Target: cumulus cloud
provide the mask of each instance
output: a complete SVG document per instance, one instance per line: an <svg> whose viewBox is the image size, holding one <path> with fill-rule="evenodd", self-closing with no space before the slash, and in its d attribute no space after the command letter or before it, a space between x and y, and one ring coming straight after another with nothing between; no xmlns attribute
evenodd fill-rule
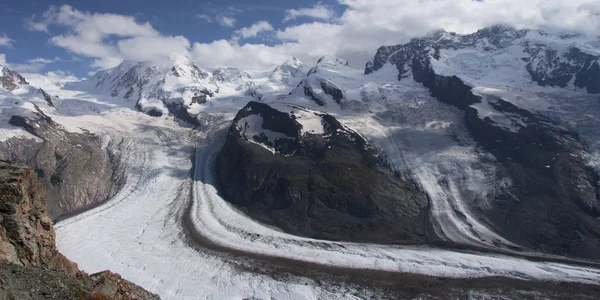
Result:
<svg viewBox="0 0 600 300"><path fill-rule="evenodd" d="M11 64L10 63L9 68L20 73L25 72L38 72L46 66L46 64L42 63L24 63L22 64Z"/></svg>
<svg viewBox="0 0 600 300"><path fill-rule="evenodd" d="M53 63L60 60L60 58L56 57L54 59L40 58L29 59L23 63L12 63L8 64L5 60L4 62L9 68L20 73L25 72L38 72L43 69L47 65Z"/></svg>
<svg viewBox="0 0 600 300"><path fill-rule="evenodd" d="M219 24L225 27L234 27L236 23L236 19L235 18L223 15L219 15L216 20Z"/></svg>
<svg viewBox="0 0 600 300"><path fill-rule="evenodd" d="M302 53L302 45L295 43L285 43L273 46L269 46L262 44L248 44L240 45L237 43L225 40L217 40L210 43L194 43L192 50L192 57L201 67L209 69L213 67L222 66L238 67L244 69L263 69L285 61L290 57Z"/></svg>
<svg viewBox="0 0 600 300"><path fill-rule="evenodd" d="M282 20L285 22L301 17L307 17L315 19L325 20L325 21L333 19L335 16L335 12L327 6L322 4L323 3L319 3L309 8L292 9L286 10L284 19Z"/></svg>
<svg viewBox="0 0 600 300"><path fill-rule="evenodd" d="M353 67L362 68L367 60L372 57L379 46L402 43L440 28L464 34L499 23L507 24L519 28L543 28L547 30L565 30L597 35L600 30L600 0L487 0L483 1L461 0L389 0L337 0L343 10L336 14L331 8L320 3L312 7L288 10L283 17L285 21L308 17L314 19L309 22L298 24L285 23L280 29L265 21L258 21L253 25L232 32L232 39L228 41L224 39L206 43L190 43L186 38L165 36L156 31L149 23L141 23L128 16L82 12L67 6L51 8L40 18L33 18L29 27L35 30L48 31L49 26L61 26L67 28L67 32L52 37L51 42L79 55L95 58L94 67L112 67L123 59L142 60L160 60L182 55L191 57L204 67L229 66L244 68L262 68L283 62L290 56L295 56L308 63L314 63L321 55L333 55L348 59ZM207 22L215 22L228 27L235 27L238 10L227 8L196 17ZM258 36L270 32L276 39L274 44L239 44L245 39Z"/></svg>
<svg viewBox="0 0 600 300"><path fill-rule="evenodd" d="M60 70L54 70L56 71L51 71L44 74L36 73L22 73L21 75L33 86L42 88L48 92L51 92L58 89L66 83L71 82L79 81L83 78L79 78L72 74L68 72Z"/></svg>
<svg viewBox="0 0 600 300"><path fill-rule="evenodd" d="M10 39L6 34L2 34L4 35L0 36L0 46L8 47L12 47L14 40Z"/></svg>
<svg viewBox="0 0 600 300"><path fill-rule="evenodd" d="M60 58L56 57L52 59L50 59L39 57L40 58L36 58L27 60L28 63L40 63L47 64L55 62L60 60Z"/></svg>
<svg viewBox="0 0 600 300"><path fill-rule="evenodd" d="M179 36L172 37L158 36L152 37L138 37L122 40L117 43L117 48L120 55L128 60L134 60L147 61L162 62L171 61L182 56L187 56L190 46L190 42L185 37Z"/></svg>
<svg viewBox="0 0 600 300"><path fill-rule="evenodd" d="M245 39L258 36L260 33L267 32L271 32L275 30L273 26L268 22L263 20L257 22L249 27L245 27L235 31L233 38L234 40Z"/></svg>
<svg viewBox="0 0 600 300"><path fill-rule="evenodd" d="M212 23L214 22L213 18L206 14L198 14L194 17L197 19L204 21L208 23Z"/></svg>
<svg viewBox="0 0 600 300"><path fill-rule="evenodd" d="M53 63L61 59L57 57L53 58L55 59L39 58L30 59L22 63L8 63L6 60L6 55L0 52L0 65L6 66L15 71L20 72L38 72L48 64Z"/></svg>
<svg viewBox="0 0 600 300"><path fill-rule="evenodd" d="M163 36L147 22L143 23L138 22L134 17L115 14L101 13L93 13L80 11L68 5L57 7L51 7L39 19L33 18L28 21L30 29L48 32L49 25L68 29L66 33L54 36L50 40L50 42L73 53L84 56L94 58L93 67L108 68L117 65L124 59L140 61L159 61L181 55L187 55L189 51L189 41L183 37L177 37Z"/></svg>

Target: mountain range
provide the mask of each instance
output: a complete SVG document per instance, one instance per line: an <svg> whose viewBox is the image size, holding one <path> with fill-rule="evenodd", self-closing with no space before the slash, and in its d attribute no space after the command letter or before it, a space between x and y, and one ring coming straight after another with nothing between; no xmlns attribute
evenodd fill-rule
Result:
<svg viewBox="0 0 600 300"><path fill-rule="evenodd" d="M0 78L0 148L4 158L29 164L49 186L49 209L53 219L111 203L137 174L126 149L142 142L134 137L154 131L161 142L176 139L168 135L183 129L207 144L191 145L195 172L200 153L205 153L212 182L189 176L189 170L176 172L179 186L187 186L188 179L215 187L205 198L212 210L198 208L197 214L211 212L217 220L211 226L222 226L234 249L252 253L253 246L263 242L280 247L297 244L308 248L325 243L353 247L366 241L371 248L404 245L473 251L597 266L600 259L600 37L536 30L521 30L499 24L465 36L440 30L398 45L381 46L364 68L357 68L342 58L324 56L312 65L293 58L268 70L242 70L230 67L205 70L183 57L163 65L125 61L116 67L99 71L86 80L65 84L51 93L31 86L24 77L4 66ZM214 209L221 198L237 209L240 215ZM167 123L172 119L180 123L176 129ZM185 214L194 225L195 213ZM243 226L246 215L251 225Z"/></svg>

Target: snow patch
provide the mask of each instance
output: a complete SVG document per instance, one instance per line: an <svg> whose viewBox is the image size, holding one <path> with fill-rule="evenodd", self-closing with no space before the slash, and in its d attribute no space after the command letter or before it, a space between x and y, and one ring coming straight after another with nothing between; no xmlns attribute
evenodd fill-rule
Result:
<svg viewBox="0 0 600 300"><path fill-rule="evenodd" d="M260 146L275 154L276 152L275 146L278 140L285 139L292 140L296 140L296 137L291 137L279 132L276 132L263 128L263 118L261 114L252 114L237 121L236 128L240 133L240 136L249 142Z"/></svg>

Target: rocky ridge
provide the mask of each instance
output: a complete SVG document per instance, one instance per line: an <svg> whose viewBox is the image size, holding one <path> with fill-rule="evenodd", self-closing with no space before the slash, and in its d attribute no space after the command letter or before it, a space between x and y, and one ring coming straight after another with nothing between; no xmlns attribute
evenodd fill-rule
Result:
<svg viewBox="0 0 600 300"><path fill-rule="evenodd" d="M158 299L158 297L147 292L135 285L124 280L117 274L104 272L90 276L78 269L76 264L70 261L57 251L55 243L55 234L52 221L47 214L46 207L45 185L31 169L21 165L0 160L0 266L0 283L0 299L45 299L49 298L74 299Z"/></svg>
<svg viewBox="0 0 600 300"><path fill-rule="evenodd" d="M101 203L115 194L120 187L123 178L118 169L119 155L117 150L119 141L108 140L83 130L79 132L70 132L48 115L59 114L54 105L59 99L50 95L42 89L30 86L18 73L10 70L4 74L11 74L20 84L18 88L11 90L4 85L0 87L0 93L4 93L0 107L2 126L16 129L21 132L0 142L0 159L18 162L28 165L43 179L47 186L48 208L50 217L55 219L65 214L73 213Z"/></svg>

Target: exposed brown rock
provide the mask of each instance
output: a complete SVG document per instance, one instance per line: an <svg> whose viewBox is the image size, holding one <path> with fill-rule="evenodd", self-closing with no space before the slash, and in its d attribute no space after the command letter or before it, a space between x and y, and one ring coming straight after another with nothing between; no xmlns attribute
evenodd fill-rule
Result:
<svg viewBox="0 0 600 300"><path fill-rule="evenodd" d="M63 216L81 211L102 203L113 196L120 189L122 176L117 170L118 155L110 150L111 146L103 147L102 139L95 135L86 132L78 133L69 132L50 118L41 114L38 119L30 119L19 116L13 116L10 121L14 126L19 126L34 136L38 137L38 140L13 137L4 142L0 142L0 159L22 163L31 167L46 185L46 191L48 215L55 221Z"/></svg>
<svg viewBox="0 0 600 300"><path fill-rule="evenodd" d="M45 184L32 170L22 165L0 160L0 284L0 299L158 299L158 297L125 280L118 275L107 271L91 275L79 270L77 266L56 250L54 225L47 213Z"/></svg>

